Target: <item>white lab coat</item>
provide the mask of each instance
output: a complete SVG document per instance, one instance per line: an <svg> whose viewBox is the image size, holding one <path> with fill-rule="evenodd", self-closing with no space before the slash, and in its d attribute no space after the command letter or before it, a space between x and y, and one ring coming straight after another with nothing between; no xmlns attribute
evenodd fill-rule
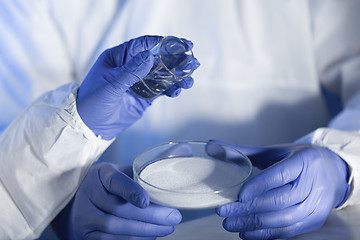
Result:
<svg viewBox="0 0 360 240"><path fill-rule="evenodd" d="M5 126L17 116L18 117L2 135L0 141L2 167L0 173L2 187L0 195L7 199L0 208L7 209L8 214L0 216L0 236L11 238L31 238L37 236L41 231L69 200L90 165L110 143L93 136L78 117L74 103L76 96L76 85L71 84L45 95L19 115L26 106L43 92L72 81L81 82L97 57L103 50L135 37L146 34L175 35L191 39L194 43L194 53L201 63L200 67L193 75L195 83L192 89L184 91L176 99L159 98L136 124L122 134L105 154L108 160L121 163L128 163L144 149L158 143L171 140L207 140L211 138L239 144L270 144L294 141L306 135L302 140L330 148L341 156L351 167L354 189L344 206L358 202L360 191L360 149L360 97L356 95L360 88L360 29L356 26L360 19L360 2L355 0L337 1L290 1L286 0L262 1L159 0L155 1L137 0L19 1L9 1L0 2L0 82L0 125ZM323 86L344 102L345 109L328 126L331 117L322 90ZM42 146L45 138L46 146L58 146L54 149ZM62 190L52 191L54 185ZM26 141L34 136L38 140Z"/></svg>

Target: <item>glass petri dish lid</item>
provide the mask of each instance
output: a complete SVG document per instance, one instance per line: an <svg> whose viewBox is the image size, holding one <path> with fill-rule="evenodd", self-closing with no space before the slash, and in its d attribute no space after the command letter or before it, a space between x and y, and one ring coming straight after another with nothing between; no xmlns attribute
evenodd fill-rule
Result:
<svg viewBox="0 0 360 240"><path fill-rule="evenodd" d="M251 175L252 169L252 165L249 159L241 152L231 147L213 142L187 141L170 142L155 146L141 153L134 161L133 166L134 180L137 182L148 192L151 202L161 205L181 209L201 209L214 208L227 203L237 200L238 193L244 181Z"/></svg>

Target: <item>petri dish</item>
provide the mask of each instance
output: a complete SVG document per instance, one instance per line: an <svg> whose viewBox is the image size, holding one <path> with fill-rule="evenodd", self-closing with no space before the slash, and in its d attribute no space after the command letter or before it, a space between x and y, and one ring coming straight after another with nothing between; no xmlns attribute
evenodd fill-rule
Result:
<svg viewBox="0 0 360 240"><path fill-rule="evenodd" d="M181 209L203 209L214 208L227 203L237 200L238 193L244 181L251 175L252 169L252 165L250 161L244 154L237 150L228 146L212 142L188 141L182 141L180 142L170 142L155 146L143 152L134 161L133 166L134 180L137 182L148 192L151 202L161 205Z"/></svg>

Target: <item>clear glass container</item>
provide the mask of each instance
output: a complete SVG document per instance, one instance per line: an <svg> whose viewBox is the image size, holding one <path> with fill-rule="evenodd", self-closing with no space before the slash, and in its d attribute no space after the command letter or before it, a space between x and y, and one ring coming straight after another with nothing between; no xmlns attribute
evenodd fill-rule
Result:
<svg viewBox="0 0 360 240"><path fill-rule="evenodd" d="M245 180L250 176L252 169L252 165L249 159L243 154L237 150L228 146L210 142L197 142L170 142L153 147L140 154L135 160L133 166L134 178L148 193L152 202L160 205L182 209L201 209L214 208L227 203L237 200L238 192Z"/></svg>
<svg viewBox="0 0 360 240"><path fill-rule="evenodd" d="M163 38L155 47L150 50L154 57L154 64L149 74L130 88L134 94L143 99L151 99L162 93L172 85L191 75L196 68L195 59L190 46L186 42L179 38L171 36Z"/></svg>

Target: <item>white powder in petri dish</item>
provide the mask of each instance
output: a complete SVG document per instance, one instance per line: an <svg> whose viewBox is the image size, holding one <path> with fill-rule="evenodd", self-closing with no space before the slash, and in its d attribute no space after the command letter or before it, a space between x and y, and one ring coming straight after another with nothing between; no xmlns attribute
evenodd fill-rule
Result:
<svg viewBox="0 0 360 240"><path fill-rule="evenodd" d="M139 181L140 185L148 192L152 201L162 205L186 209L197 209L215 207L233 201L237 200L237 194L242 182L249 176L249 168L235 164L235 163L200 157L178 157L158 161L151 164L142 170L139 177L144 181Z"/></svg>

